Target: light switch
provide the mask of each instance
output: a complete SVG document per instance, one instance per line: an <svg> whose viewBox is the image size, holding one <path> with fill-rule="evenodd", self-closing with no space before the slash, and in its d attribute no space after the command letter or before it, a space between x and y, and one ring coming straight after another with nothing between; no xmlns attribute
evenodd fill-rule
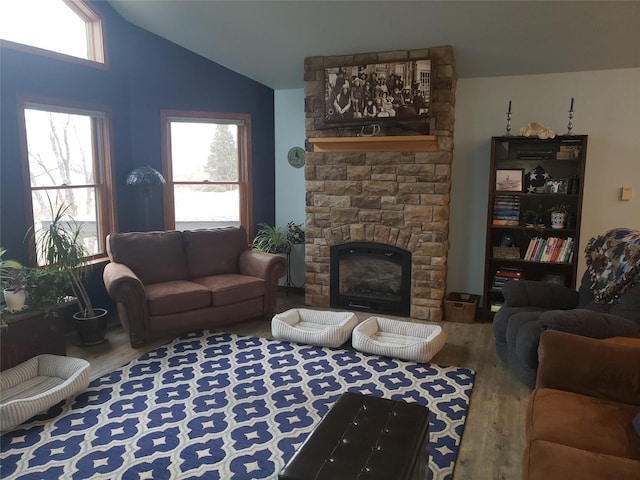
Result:
<svg viewBox="0 0 640 480"><path fill-rule="evenodd" d="M628 201L632 199L632 188L630 187L622 187L621 192L621 200L623 200Z"/></svg>

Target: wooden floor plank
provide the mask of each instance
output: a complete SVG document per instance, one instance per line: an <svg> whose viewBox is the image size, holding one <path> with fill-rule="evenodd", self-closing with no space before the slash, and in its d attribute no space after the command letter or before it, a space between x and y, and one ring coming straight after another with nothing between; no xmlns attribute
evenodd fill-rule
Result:
<svg viewBox="0 0 640 480"><path fill-rule="evenodd" d="M521 477L521 459L525 444L524 437L525 415L530 390L515 380L501 364L495 352L494 340L491 323L465 323L441 322L442 326L448 337L445 347L431 361L436 364L446 366L458 366L476 370L476 378L467 419L453 480L481 479L486 480L513 480ZM168 337L149 342L141 349L131 349L127 337L119 325L111 323L107 335L108 341L100 345L89 347L78 346L73 336L68 339L68 355L87 359L91 364L91 379L96 378L132 361L144 353L170 341ZM225 327L219 330L241 335L258 336L270 338L270 322L263 320L253 320ZM283 291L278 296L277 311L304 306L304 294L292 291L288 295ZM360 320L367 318L368 314L358 313Z"/></svg>

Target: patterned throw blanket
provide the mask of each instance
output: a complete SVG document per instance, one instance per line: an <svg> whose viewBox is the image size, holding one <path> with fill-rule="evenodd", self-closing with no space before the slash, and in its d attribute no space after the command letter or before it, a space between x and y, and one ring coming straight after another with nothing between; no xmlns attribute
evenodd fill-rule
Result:
<svg viewBox="0 0 640 480"><path fill-rule="evenodd" d="M591 279L591 289L597 303L613 303L632 285L637 281L640 275L640 231L620 228L612 230L601 236L595 237L589 241L585 250L587 264Z"/></svg>

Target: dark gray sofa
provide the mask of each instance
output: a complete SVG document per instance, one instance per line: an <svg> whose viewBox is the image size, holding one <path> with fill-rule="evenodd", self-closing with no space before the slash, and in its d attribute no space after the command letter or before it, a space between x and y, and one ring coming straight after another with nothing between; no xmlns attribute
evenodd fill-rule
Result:
<svg viewBox="0 0 640 480"><path fill-rule="evenodd" d="M637 256L628 258L635 264L628 266L627 277L619 290L608 289L592 290L595 280L593 274L604 272L613 265L620 267L608 257L601 256L599 251L594 253L598 244L596 240L603 239L604 248L619 245L614 237L621 234L617 231L592 239L586 249L588 268L583 277L579 292L557 284L525 280L507 282L503 288L505 304L496 314L493 321L493 328L497 353L500 359L518 379L531 388L535 386L538 363L538 347L541 333L546 330L555 330L600 339L618 336L629 337L640 337L640 267ZM601 291L606 291L607 297L602 299Z"/></svg>

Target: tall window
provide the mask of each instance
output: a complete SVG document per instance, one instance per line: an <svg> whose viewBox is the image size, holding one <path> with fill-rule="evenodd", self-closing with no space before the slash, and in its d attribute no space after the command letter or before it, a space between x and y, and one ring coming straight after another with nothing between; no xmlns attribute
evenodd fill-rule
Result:
<svg viewBox="0 0 640 480"><path fill-rule="evenodd" d="M104 56L102 34L102 23L99 17L81 0L0 0L0 38L9 41L5 45L19 47L13 43L38 48L96 62L104 63Z"/></svg>
<svg viewBox="0 0 640 480"><path fill-rule="evenodd" d="M69 207L68 213L83 226L83 242L91 258L106 255L105 236L113 230L113 204L110 178L109 129L108 113L104 111L23 102L24 132L27 153L26 170L29 180L27 204L31 206L33 225L36 231L46 226L52 217L52 210L64 205ZM44 264L43 259L38 258L38 264Z"/></svg>
<svg viewBox="0 0 640 480"><path fill-rule="evenodd" d="M165 228L181 230L243 225L248 231L252 228L250 148L250 115L162 111L162 122L164 129L163 172L167 181L164 200L165 214Z"/></svg>

